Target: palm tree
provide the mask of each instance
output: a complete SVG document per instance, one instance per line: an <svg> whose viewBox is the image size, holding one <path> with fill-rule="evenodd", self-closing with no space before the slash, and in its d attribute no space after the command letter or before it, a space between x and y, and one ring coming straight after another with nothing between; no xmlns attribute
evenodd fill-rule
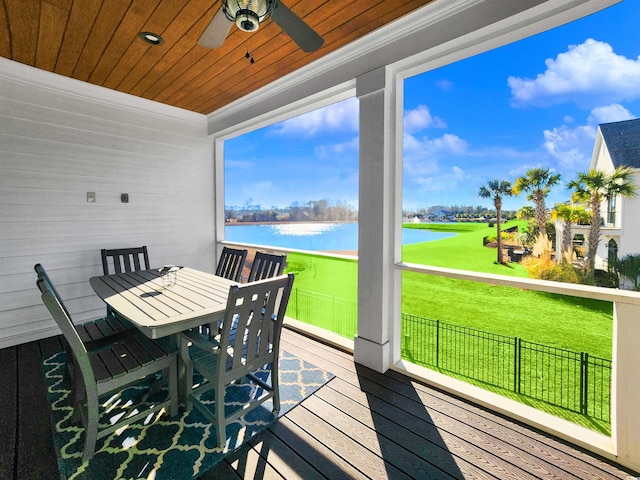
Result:
<svg viewBox="0 0 640 480"><path fill-rule="evenodd" d="M546 239L547 235L546 231L547 211L545 203L545 199L552 187L559 183L561 176L560 174L552 174L549 168L534 168L527 171L524 176L518 177L515 182L513 189L514 194L518 195L523 192L528 192L527 200L534 202L535 208L535 215L540 234Z"/></svg>
<svg viewBox="0 0 640 480"><path fill-rule="evenodd" d="M637 277L640 275L640 255L636 254L625 255L624 259L616 261L615 269L618 274L630 279L633 285L633 291L640 291L640 285Z"/></svg>
<svg viewBox="0 0 640 480"><path fill-rule="evenodd" d="M519 219L528 220L535 217L535 210L532 206L527 205L522 207L516 212L516 217Z"/></svg>
<svg viewBox="0 0 640 480"><path fill-rule="evenodd" d="M571 246L572 248L572 226L580 222L585 222L589 220L589 214L582 206L571 204L559 204L552 211L552 219L561 221L563 224L563 234L561 242L561 254L559 258L559 262L566 257L570 259L572 255Z"/></svg>
<svg viewBox="0 0 640 480"><path fill-rule="evenodd" d="M592 169L588 172L579 172L576 180L569 182L566 187L573 189L573 201L587 202L590 218L590 225L588 237L587 268L590 273L594 271L597 248L600 242L601 225L603 220L601 209L602 202L618 195L629 198L636 196L637 185L633 182L633 167L619 166L609 174L602 171Z"/></svg>
<svg viewBox="0 0 640 480"><path fill-rule="evenodd" d="M487 184L480 187L478 194L480 198L492 198L496 211L497 244L497 263L503 263L502 256L501 223L502 197L504 196L513 196L512 186L510 182L502 180L495 179L487 182Z"/></svg>

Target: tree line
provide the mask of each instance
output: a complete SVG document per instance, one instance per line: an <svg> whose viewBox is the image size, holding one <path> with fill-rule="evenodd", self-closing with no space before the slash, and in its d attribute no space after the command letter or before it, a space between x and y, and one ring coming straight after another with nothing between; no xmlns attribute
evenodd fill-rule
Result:
<svg viewBox="0 0 640 480"><path fill-rule="evenodd" d="M359 212L345 202L326 199L315 200L303 202L292 202L288 207L276 207L264 208L259 205L251 204L251 199L243 206L225 206L225 220L230 223L241 222L262 222L325 221L357 221Z"/></svg>
<svg viewBox="0 0 640 480"><path fill-rule="evenodd" d="M486 207L481 205L476 206L462 205L435 205L427 208L422 208L411 210L403 210L403 216L410 219L416 217L422 220L435 221L474 221L483 222L495 218L495 210ZM516 218L516 211L502 211L502 218L507 220Z"/></svg>

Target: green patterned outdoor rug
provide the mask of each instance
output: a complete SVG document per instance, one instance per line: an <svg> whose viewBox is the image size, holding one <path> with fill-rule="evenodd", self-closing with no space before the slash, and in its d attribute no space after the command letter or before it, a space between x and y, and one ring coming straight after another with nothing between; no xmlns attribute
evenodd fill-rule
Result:
<svg viewBox="0 0 640 480"><path fill-rule="evenodd" d="M67 480L80 479L95 480L128 479L171 480L192 479L211 469L226 456L275 421L270 400L227 427L227 446L223 449L218 448L215 428L198 411L185 412L181 405L179 416L173 417L153 415L140 423L131 425L97 441L95 456L88 462L83 463L81 459L84 442L84 430L80 423L68 424L73 412L69 383L63 379L65 352L60 352L43 361L43 371L48 391L47 396L51 406L54 442L57 452L61 478ZM330 380L332 375L286 352L280 351L280 376L281 416ZM129 388L110 398L101 398L102 404L100 422L105 424L114 416L120 417L147 404L167 398L166 387L150 395L148 386ZM247 385L241 384L227 388L224 408L229 409L241 399L259 392ZM260 374L265 380L271 373L265 369Z"/></svg>

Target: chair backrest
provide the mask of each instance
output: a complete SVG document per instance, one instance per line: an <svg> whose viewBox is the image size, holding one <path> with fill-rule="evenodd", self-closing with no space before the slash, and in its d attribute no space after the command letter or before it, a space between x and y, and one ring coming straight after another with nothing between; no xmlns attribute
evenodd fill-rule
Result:
<svg viewBox="0 0 640 480"><path fill-rule="evenodd" d="M221 256L216 269L215 275L232 280L240 281L247 254L247 249L236 249L224 246Z"/></svg>
<svg viewBox="0 0 640 480"><path fill-rule="evenodd" d="M294 279L293 273L274 278L247 284L231 286L220 336L220 352L227 352L227 361L218 361L218 378L228 383L278 359L280 337L285 313Z"/></svg>
<svg viewBox="0 0 640 480"><path fill-rule="evenodd" d="M106 275L150 269L147 247L142 245L142 247L115 249L102 249L101 251L103 270L103 274ZM112 269L108 268L111 263Z"/></svg>
<svg viewBox="0 0 640 480"><path fill-rule="evenodd" d="M43 277L37 279L37 286L41 292L41 297L43 302L61 330L66 341L70 348L67 354L73 354L75 358L75 363L79 367L85 386L95 384L95 377L86 348L79 335L71 319L65 306L55 292L52 285L48 283Z"/></svg>
<svg viewBox="0 0 640 480"><path fill-rule="evenodd" d="M280 255L270 254L258 251L255 255L251 268L248 280L250 282L276 277L282 274L286 260L286 255Z"/></svg>
<svg viewBox="0 0 640 480"><path fill-rule="evenodd" d="M37 274L37 279L43 279L49 289L59 302L65 313L69 318L70 315L63 303L61 298L51 280L49 276L42 265L39 263L34 266L34 268Z"/></svg>

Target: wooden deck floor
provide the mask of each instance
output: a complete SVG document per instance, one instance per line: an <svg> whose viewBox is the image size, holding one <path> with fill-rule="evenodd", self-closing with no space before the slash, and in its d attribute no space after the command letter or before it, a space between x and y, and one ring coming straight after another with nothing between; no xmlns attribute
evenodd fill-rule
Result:
<svg viewBox="0 0 640 480"><path fill-rule="evenodd" d="M383 375L354 364L352 356L286 329L282 348L336 375L328 384L291 411L283 418L202 478L209 479L403 479L451 478L544 479L626 479L639 474L627 471L546 435L393 372ZM0 478L33 479L53 479L57 470L40 367L40 353L56 347L51 341L40 341L0 350L1 404L5 413L0 418L2 437L0 453Z"/></svg>

